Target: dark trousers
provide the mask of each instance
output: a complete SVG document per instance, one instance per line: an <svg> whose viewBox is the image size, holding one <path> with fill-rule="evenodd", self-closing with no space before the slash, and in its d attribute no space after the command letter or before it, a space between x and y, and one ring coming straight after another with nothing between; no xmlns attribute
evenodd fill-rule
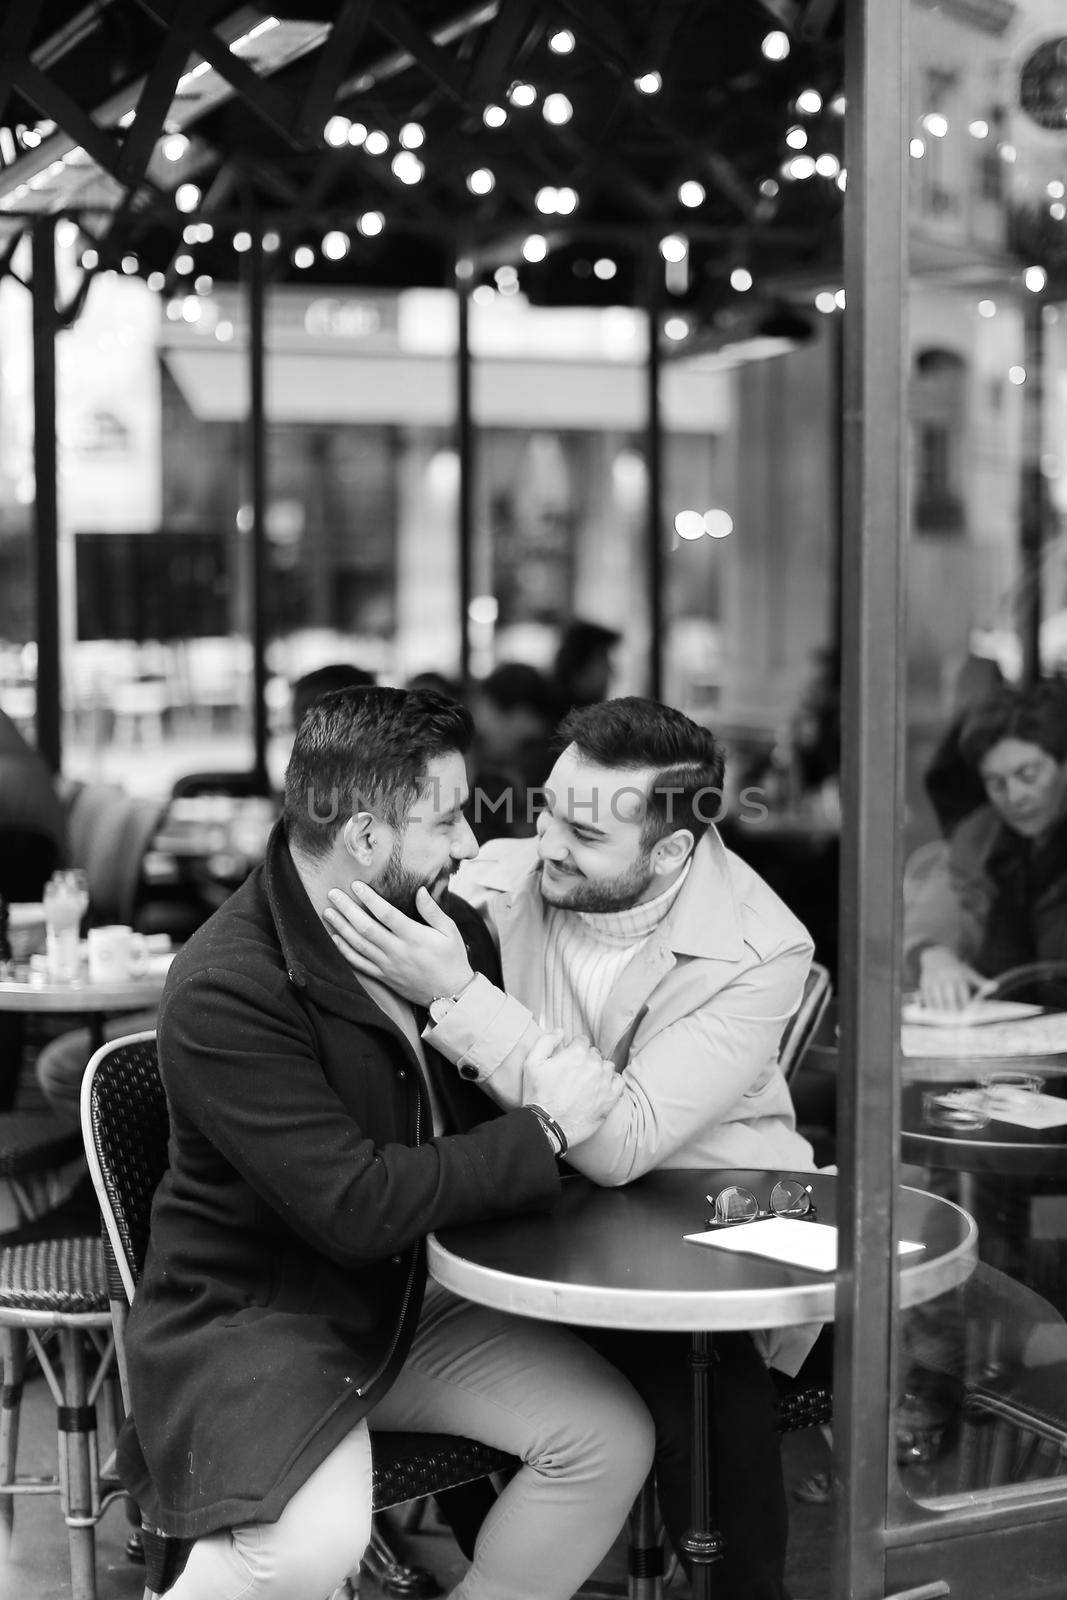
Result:
<svg viewBox="0 0 1067 1600"><path fill-rule="evenodd" d="M716 1594L724 1600L785 1600L784 1575L788 1520L776 1418L776 1383L747 1333L725 1333L714 1337L716 1360L714 1382L717 1521L725 1542L724 1558L714 1566ZM681 1539L691 1523L690 1480L692 1413L687 1333L634 1333L612 1330L581 1330L602 1353L627 1376L655 1419L657 1491L665 1526L674 1548L681 1554Z"/></svg>

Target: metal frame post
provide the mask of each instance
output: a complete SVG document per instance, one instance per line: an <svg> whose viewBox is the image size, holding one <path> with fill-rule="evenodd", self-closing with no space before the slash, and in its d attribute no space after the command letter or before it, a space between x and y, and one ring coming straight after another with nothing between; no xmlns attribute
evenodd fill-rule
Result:
<svg viewBox="0 0 1067 1600"><path fill-rule="evenodd" d="M460 629L460 679L464 693L470 688L471 656L469 607L472 597L473 579L474 507L474 479L475 465L471 397L470 300L468 285L457 271L455 286L458 313L456 445L459 464L457 519Z"/></svg>
<svg viewBox="0 0 1067 1600"><path fill-rule="evenodd" d="M58 508L58 457L56 423L56 312L55 217L48 216L35 223L32 232L32 292L36 593L37 637L36 736L38 750L57 774L61 766L61 676L59 615Z"/></svg>
<svg viewBox="0 0 1067 1600"><path fill-rule="evenodd" d="M841 1058L846 1067L839 1077L840 1247L836 1313L833 1593L871 1600L884 1593L890 1419L897 1278L893 1234L899 1112L896 1069L900 954L901 821L903 814L903 707L906 496L904 483L905 307L907 288L906 0L849 0L846 16L847 188L845 209L844 448L842 600L843 693L841 933ZM880 1418L871 1415L871 1394L885 1398Z"/></svg>
<svg viewBox="0 0 1067 1600"><path fill-rule="evenodd" d="M266 652L266 436L264 386L265 342L265 290L262 231L257 223L251 230L252 244L248 254L248 292L250 404L247 428L250 500L252 519L249 551L251 607L250 629L252 641L254 772L263 794L269 791L267 764Z"/></svg>

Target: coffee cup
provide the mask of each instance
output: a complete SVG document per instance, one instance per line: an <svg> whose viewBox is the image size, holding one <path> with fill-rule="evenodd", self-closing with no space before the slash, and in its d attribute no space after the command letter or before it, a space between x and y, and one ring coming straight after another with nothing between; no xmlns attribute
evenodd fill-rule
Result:
<svg viewBox="0 0 1067 1600"><path fill-rule="evenodd" d="M144 937L126 925L109 925L89 929L87 937L88 975L90 983L121 983L144 973L147 960L147 949Z"/></svg>

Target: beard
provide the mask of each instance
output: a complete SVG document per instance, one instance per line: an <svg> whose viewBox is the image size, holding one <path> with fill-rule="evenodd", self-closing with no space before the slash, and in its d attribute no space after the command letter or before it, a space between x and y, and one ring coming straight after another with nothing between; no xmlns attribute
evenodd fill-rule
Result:
<svg viewBox="0 0 1067 1600"><path fill-rule="evenodd" d="M626 871L612 878L593 881L575 872L546 879L544 862L540 869L540 893L545 902L561 909L597 913L608 913L628 909L638 902L653 879L650 853L643 851Z"/></svg>
<svg viewBox="0 0 1067 1600"><path fill-rule="evenodd" d="M418 920L416 896L419 889L425 887L436 901L440 901L447 888L457 864L451 863L429 878L404 867L402 841L398 839L377 883L371 884L377 893L408 917Z"/></svg>

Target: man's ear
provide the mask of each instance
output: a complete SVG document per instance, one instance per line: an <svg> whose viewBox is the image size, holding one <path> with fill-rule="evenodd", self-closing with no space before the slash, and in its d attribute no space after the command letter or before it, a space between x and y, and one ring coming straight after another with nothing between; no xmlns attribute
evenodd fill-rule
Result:
<svg viewBox="0 0 1067 1600"><path fill-rule="evenodd" d="M661 875L678 870L683 866L695 847L694 834L688 829L683 828L677 830L658 841L653 848L652 857L653 871Z"/></svg>
<svg viewBox="0 0 1067 1600"><path fill-rule="evenodd" d="M363 811L349 817L344 826L343 833L343 840L345 848L355 861L362 865L371 864L374 852L374 842L373 829L375 820L371 812Z"/></svg>

